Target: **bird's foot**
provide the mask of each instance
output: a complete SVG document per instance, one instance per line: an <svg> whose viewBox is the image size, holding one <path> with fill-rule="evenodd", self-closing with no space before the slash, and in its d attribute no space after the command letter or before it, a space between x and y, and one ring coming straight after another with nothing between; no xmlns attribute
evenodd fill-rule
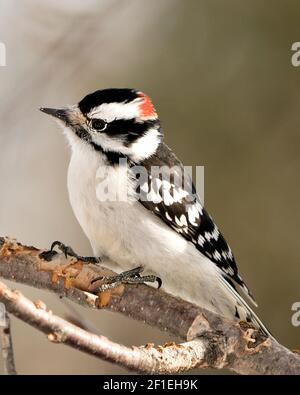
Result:
<svg viewBox="0 0 300 395"><path fill-rule="evenodd" d="M106 276L98 277L92 280L92 284L99 280L103 281L101 285L93 290L93 293L97 294L97 293L109 290L117 287L122 284L143 284L147 282L152 282L150 283L158 282L158 289L162 286L162 281L158 276L152 275L140 276L143 271L143 265L135 268L121 273L114 276L104 277Z"/></svg>
<svg viewBox="0 0 300 395"><path fill-rule="evenodd" d="M56 246L58 250L64 254L66 258L71 257L73 257L85 263L92 263L96 264L100 262L100 258L90 257L84 257L77 254L74 251L71 247L66 245L59 241L54 241L51 246L50 250L42 252L40 255L41 258L47 261L51 261L57 253L55 249Z"/></svg>

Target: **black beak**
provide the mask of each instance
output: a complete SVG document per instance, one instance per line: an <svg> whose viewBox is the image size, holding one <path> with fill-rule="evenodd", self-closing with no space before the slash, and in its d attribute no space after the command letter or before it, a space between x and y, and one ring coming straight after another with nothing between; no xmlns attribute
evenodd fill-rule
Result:
<svg viewBox="0 0 300 395"><path fill-rule="evenodd" d="M68 122L68 110L66 109L62 109L44 108L40 108L40 112L41 111L47 114L57 118L61 120L61 121Z"/></svg>

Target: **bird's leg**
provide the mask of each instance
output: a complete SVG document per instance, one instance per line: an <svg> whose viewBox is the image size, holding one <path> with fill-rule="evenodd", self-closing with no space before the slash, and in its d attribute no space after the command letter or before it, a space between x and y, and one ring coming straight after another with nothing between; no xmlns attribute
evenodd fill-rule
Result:
<svg viewBox="0 0 300 395"><path fill-rule="evenodd" d="M93 293L97 294L97 293L105 291L117 287L121 284L142 284L148 282L153 282L151 283L158 282L158 288L160 288L162 284L162 280L158 277L154 275L140 276L143 271L143 265L135 268L121 273L114 276L104 277L106 276L98 277L92 280L92 284L99 280L103 281L101 285L93 290Z"/></svg>
<svg viewBox="0 0 300 395"><path fill-rule="evenodd" d="M51 246L50 250L48 251L42 252L40 255L41 258L50 262L57 253L54 249L55 249L55 247L64 254L66 258L71 257L73 257L85 263L92 263L96 264L100 262L100 258L90 257L86 257L80 256L74 252L74 251L71 247L66 245L59 241L54 241Z"/></svg>

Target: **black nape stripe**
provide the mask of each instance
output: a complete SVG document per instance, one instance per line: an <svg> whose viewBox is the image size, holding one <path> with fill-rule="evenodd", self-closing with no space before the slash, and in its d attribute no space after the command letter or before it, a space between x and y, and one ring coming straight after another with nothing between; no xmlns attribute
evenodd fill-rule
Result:
<svg viewBox="0 0 300 395"><path fill-rule="evenodd" d="M97 152L101 152L106 158L109 163L109 164L114 166L119 164L120 159L127 159L129 162L129 158L125 155L119 152L111 151L104 151L102 147L98 145L93 142L90 143Z"/></svg>
<svg viewBox="0 0 300 395"><path fill-rule="evenodd" d="M100 105L104 103L111 103L116 102L120 103L124 102L127 103L132 101L138 97L138 91L132 89L124 88L122 89L110 89L98 90L86 96L80 101L78 105L80 109L83 114L87 114L91 109Z"/></svg>

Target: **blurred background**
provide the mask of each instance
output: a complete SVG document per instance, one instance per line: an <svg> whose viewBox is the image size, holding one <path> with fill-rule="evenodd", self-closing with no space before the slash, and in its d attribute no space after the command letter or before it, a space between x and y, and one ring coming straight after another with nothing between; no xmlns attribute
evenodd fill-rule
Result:
<svg viewBox="0 0 300 395"><path fill-rule="evenodd" d="M80 254L91 254L91 249L72 213L67 197L66 180L69 152L65 139L55 122L38 111L41 106L58 106L75 103L89 92L106 87L134 87L145 91L152 97L161 119L167 142L187 165L205 165L205 203L234 251L241 273L252 290L259 304L258 314L279 341L291 348L300 348L300 329L291 325L291 305L300 300L299 232L300 220L299 200L300 144L300 69L291 65L291 44L300 40L300 3L296 0L243 0L84 0L46 0L0 0L0 42L6 43L7 67L0 67L0 236L9 235L31 245L47 248L53 240L61 240L70 245ZM125 373L124 370L61 345L50 344L43 334L13 318L13 335L18 373L27 374L92 374ZM142 324L105 311L91 311L74 306L85 316L89 318L103 335L127 345L139 345L148 342L161 343L174 339ZM30 298L43 300L55 313L64 315L66 308L56 296L9 282Z"/></svg>

